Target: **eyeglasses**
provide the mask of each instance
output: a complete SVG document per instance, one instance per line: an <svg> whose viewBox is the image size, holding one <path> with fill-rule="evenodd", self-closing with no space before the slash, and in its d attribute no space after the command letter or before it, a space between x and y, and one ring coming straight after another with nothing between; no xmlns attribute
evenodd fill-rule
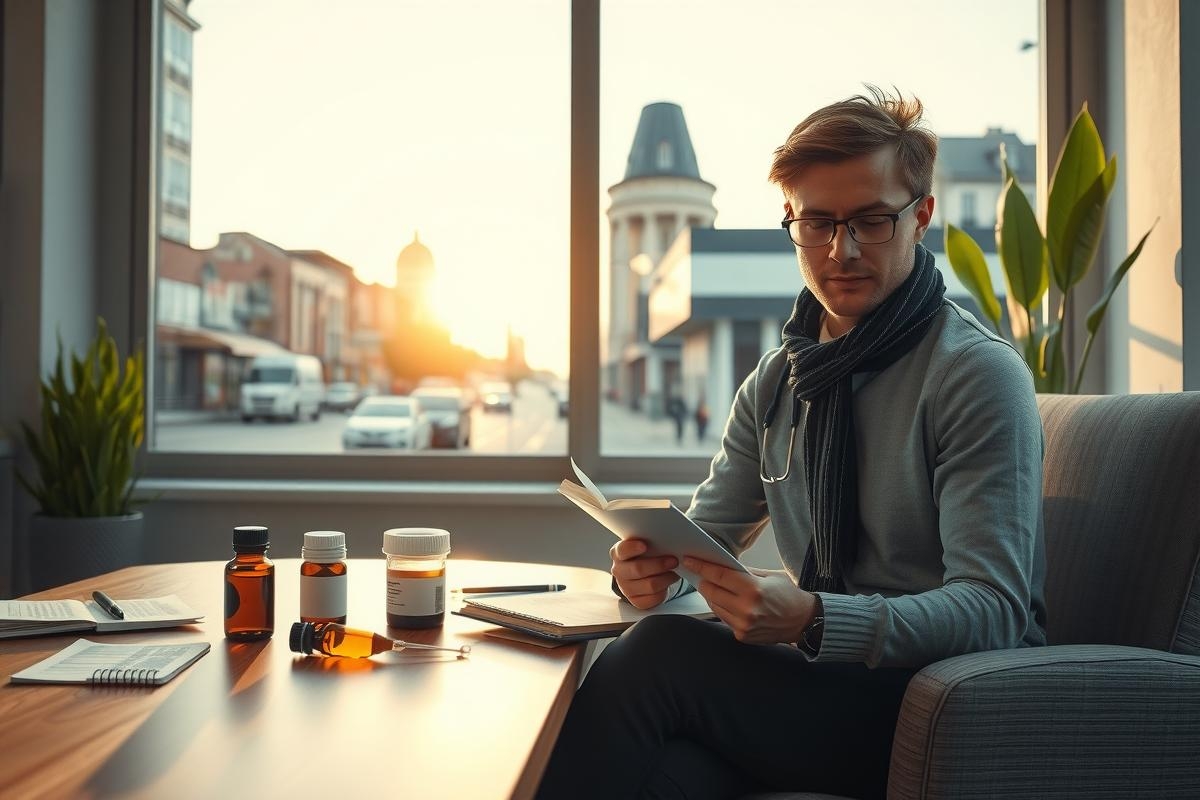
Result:
<svg viewBox="0 0 1200 800"><path fill-rule="evenodd" d="M891 241L895 233L896 224L901 215L913 207L925 196L919 193L912 201L894 213L879 213L860 215L844 219L817 217L784 218L780 226L787 230L793 243L801 247L819 247L828 245L833 241L838 225L844 225L854 241L860 244L882 244Z"/></svg>

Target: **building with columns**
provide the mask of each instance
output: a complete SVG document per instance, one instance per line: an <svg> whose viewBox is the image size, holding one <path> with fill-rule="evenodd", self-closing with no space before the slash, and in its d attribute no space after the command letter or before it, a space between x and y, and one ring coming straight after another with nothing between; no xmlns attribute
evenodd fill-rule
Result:
<svg viewBox="0 0 1200 800"><path fill-rule="evenodd" d="M682 108L674 103L658 102L643 107L622 181L609 188L610 266L608 331L603 354L605 392L608 397L656 416L663 412L667 399L680 383L681 344L677 337L667 336L655 341L649 337L650 275L682 230L712 227L717 215L712 199L716 188L701 178Z"/></svg>

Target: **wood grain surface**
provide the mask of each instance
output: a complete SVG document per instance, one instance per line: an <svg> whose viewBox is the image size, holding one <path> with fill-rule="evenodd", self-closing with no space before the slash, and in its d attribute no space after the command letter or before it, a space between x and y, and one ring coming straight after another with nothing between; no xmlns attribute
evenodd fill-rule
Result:
<svg viewBox="0 0 1200 800"><path fill-rule="evenodd" d="M349 562L349 625L416 642L473 646L471 656L461 660L451 654L387 653L366 660L305 656L289 652L287 630L299 617L299 560L277 559L275 636L267 642L236 644L223 638L223 562L137 566L28 597L86 599L97 588L117 599L176 593L206 617L201 624L168 630L40 637L0 641L0 795L9 798L58 797L306 797L338 795L482 799L532 796L581 673L586 647L575 644L552 649L486 637L487 624L448 614L442 630L403 630L386 628L384 560L354 559ZM112 642L209 641L213 649L174 680L156 688L10 684L10 676L82 637ZM610 577L600 570L549 565L450 560L446 586L564 583L571 589L608 590Z"/></svg>

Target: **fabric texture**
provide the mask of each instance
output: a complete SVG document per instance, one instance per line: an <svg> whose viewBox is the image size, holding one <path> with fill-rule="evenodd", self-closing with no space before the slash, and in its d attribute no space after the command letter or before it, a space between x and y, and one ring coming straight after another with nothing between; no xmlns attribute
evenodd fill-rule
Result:
<svg viewBox="0 0 1200 800"><path fill-rule="evenodd" d="M885 795L893 728L912 669L869 669L860 664L810 663L793 648L782 645L751 646L738 642L725 625L677 616L661 616L644 619L603 650L572 702L538 792L541 800L603 798L651 798L700 800L736 797L744 793L802 786L810 790L862 798L881 798Z"/></svg>
<svg viewBox="0 0 1200 800"><path fill-rule="evenodd" d="M820 593L826 615L818 661L858 661L873 666L917 667L960 653L1044 643L1041 427L1030 372L1014 349L949 300L943 300L922 340L884 370L852 376L859 523L856 558L844 575L846 594ZM785 419L763 432L761 422L789 365L781 348L767 353L738 391L719 451L687 514L734 553L742 553L756 538L770 518L783 564L794 579L799 576L813 536L804 460L794 455L789 479L767 484L760 477L760 455L778 472L785 463L789 445Z"/></svg>
<svg viewBox="0 0 1200 800"><path fill-rule="evenodd" d="M861 319L850 332L829 342L821 342L826 310L806 286L798 295L792 316L783 328L782 339L789 366L786 379L781 377L774 400L764 415L764 426L769 428L777 413L784 383L790 388L791 428L799 423L801 403L809 406L803 425L803 448L808 499L813 523L813 532L798 579L800 587L810 591L844 592L844 564L854 564L859 527L854 425L852 376L858 372L874 372L885 369L919 342L935 319L946 290L931 253L919 242L915 247L914 266L907 278L881 305Z"/></svg>
<svg viewBox="0 0 1200 800"><path fill-rule="evenodd" d="M1200 657L1172 654L1148 649L1099 645L1073 645L971 654L946 660L924 669L911 682L905 697L893 747L888 796L896 800L952 798L962 800L1002 797L1074 798L1093 800L1137 798L1196 798L1200 784Z"/></svg>

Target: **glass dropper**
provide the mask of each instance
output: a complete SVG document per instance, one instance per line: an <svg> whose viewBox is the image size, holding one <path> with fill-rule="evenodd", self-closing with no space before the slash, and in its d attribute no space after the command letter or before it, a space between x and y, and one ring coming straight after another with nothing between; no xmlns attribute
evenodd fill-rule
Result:
<svg viewBox="0 0 1200 800"><path fill-rule="evenodd" d="M292 625L289 637L289 646L292 651L310 654L316 651L326 655L365 658L383 652L413 650L451 652L461 658L471 653L470 645L449 647L409 642L380 635L369 631L347 627L337 623L321 623L297 622Z"/></svg>

